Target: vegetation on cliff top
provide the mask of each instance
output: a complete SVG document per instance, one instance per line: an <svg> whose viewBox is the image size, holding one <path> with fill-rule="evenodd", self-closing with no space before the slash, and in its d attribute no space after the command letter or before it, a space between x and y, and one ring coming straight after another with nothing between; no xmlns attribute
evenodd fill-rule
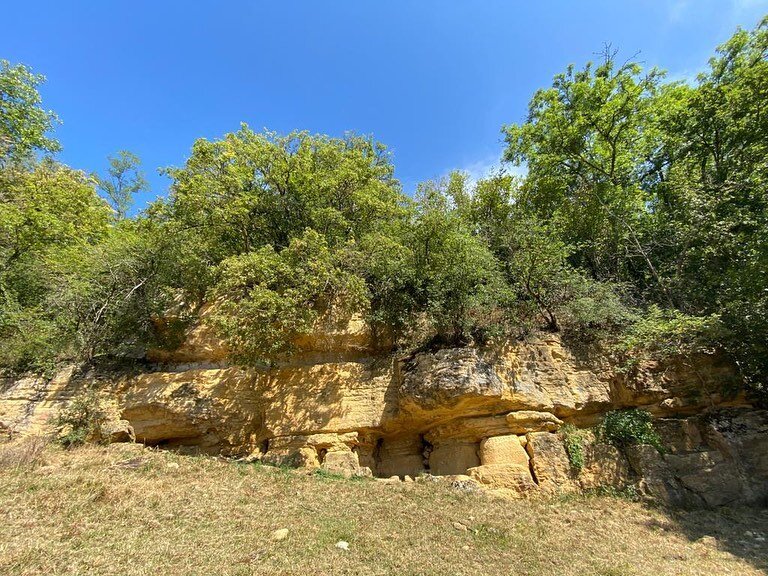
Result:
<svg viewBox="0 0 768 576"><path fill-rule="evenodd" d="M171 346L205 301L221 303L209 319L242 364L268 363L288 352L295 337L310 330L320 314L362 313L375 331L388 333L398 346L413 347L429 341L456 344L519 336L534 330L560 331L580 339L609 338L620 350L635 355L692 354L720 349L731 356L754 391L765 393L768 374L768 147L768 19L751 31L740 30L718 50L694 85L665 81L661 70L644 71L637 62L619 63L611 51L582 68L570 67L532 97L526 122L504 127L506 161L526 168L524 178L502 171L474 183L460 171L420 185L414 199L402 194L387 148L368 136L256 133L246 126L215 141L197 140L184 166L165 169L173 181L171 195L129 218L130 197L145 186L137 156L123 150L111 160L108 176L87 175L51 159L60 146L49 135L58 117L42 108L37 87L44 79L23 66L2 61L0 71L0 365L34 369L59 360L104 355L140 356L146 346Z"/></svg>

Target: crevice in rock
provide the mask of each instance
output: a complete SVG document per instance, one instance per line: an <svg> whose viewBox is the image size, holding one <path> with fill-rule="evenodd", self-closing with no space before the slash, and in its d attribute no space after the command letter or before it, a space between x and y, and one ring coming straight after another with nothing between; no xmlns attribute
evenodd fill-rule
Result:
<svg viewBox="0 0 768 576"><path fill-rule="evenodd" d="M381 468L382 458L382 448L384 441L384 437L377 437L372 453L373 467L372 471L374 476L377 476Z"/></svg>
<svg viewBox="0 0 768 576"><path fill-rule="evenodd" d="M539 480L537 477L534 464L534 454L532 442L526 442L525 450L529 457L528 462L529 471L533 481L538 487L539 484Z"/></svg>
<svg viewBox="0 0 768 576"><path fill-rule="evenodd" d="M430 457L435 447L427 440L423 434L419 436L419 438L422 448L421 452L423 456L423 467L426 472L429 472L431 468L430 465Z"/></svg>

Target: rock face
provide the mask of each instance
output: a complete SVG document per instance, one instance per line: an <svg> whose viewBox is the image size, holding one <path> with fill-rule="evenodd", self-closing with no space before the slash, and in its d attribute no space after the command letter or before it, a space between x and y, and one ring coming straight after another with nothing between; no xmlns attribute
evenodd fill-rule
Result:
<svg viewBox="0 0 768 576"><path fill-rule="evenodd" d="M661 455L648 446L632 447L629 451L629 460L635 473L641 477L640 486L648 494L668 504L680 506L718 506L742 503L768 503L768 411L730 408L709 411L695 417L662 420L659 427L667 432L664 437L668 453Z"/></svg>
<svg viewBox="0 0 768 576"><path fill-rule="evenodd" d="M450 348L399 358L381 350L362 324L354 319L346 328L325 327L320 336L301 339L299 354L271 370L246 370L226 365L226 352L200 328L195 328L179 351L150 354L158 364L138 375L63 372L51 380L30 378L0 381L0 430L15 434L44 432L47 420L85 384L98 379L100 388L117 406L121 423L115 427L115 438L182 450L252 458L273 464L321 468L336 474L414 477L420 474L455 477L514 496L561 493L606 486L636 485L650 497L675 505L719 506L727 504L768 502L768 413L754 409L741 397L726 398L719 393L732 376L731 368L716 358L700 358L695 371L683 365L648 366L631 377L615 369L598 350L578 357L554 337L485 348ZM584 446L584 464L578 472L572 467L558 431L565 421L583 428L596 423L607 410L635 405L653 412L667 448L664 456L644 445L621 452L588 436Z"/></svg>

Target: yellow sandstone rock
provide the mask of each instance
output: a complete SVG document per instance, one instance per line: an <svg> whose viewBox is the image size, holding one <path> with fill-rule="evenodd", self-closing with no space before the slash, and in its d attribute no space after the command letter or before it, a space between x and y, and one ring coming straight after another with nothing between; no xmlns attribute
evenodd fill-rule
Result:
<svg viewBox="0 0 768 576"><path fill-rule="evenodd" d="M490 488L510 490L514 493L521 495L526 495L538 489L527 466L512 464L488 464L469 469L468 473L471 478L484 485Z"/></svg>
<svg viewBox="0 0 768 576"><path fill-rule="evenodd" d="M725 399L716 394L733 370L715 357L703 357L695 373L683 364L643 365L633 377L617 370L599 350L577 357L553 335L529 342L509 342L485 348L449 348L400 358L387 351L387 341L376 341L359 316L332 323L321 319L314 334L296 340L299 352L271 369L243 369L226 365L226 350L204 324L191 329L183 346L172 352L152 351L153 370L137 374L111 373L81 375L71 367L50 380L32 377L0 380L0 430L10 434L42 433L51 429L47 424L79 389L94 383L115 405L114 439L130 440L132 431L137 442L187 451L248 457L269 463L318 468L345 475L372 473L378 477L417 477L423 473L448 477L472 478L467 482L518 494L566 492L605 485L622 486L647 473L649 492L673 494L695 491L702 501L717 503L743 498L768 498L767 482L750 482L746 476L762 474L766 466L755 450L768 452L760 413L742 417L745 424L737 429L699 422L694 415L706 409L736 406L749 410L742 395ZM558 432L564 421L581 426L594 424L611 408L642 406L655 414L670 452L668 458L641 452L629 460L614 448L586 438L583 469L573 470ZM692 470L718 481L729 496L720 498ZM726 480L726 462L736 462L734 480Z"/></svg>
<svg viewBox="0 0 768 576"><path fill-rule="evenodd" d="M503 464L512 464L522 466L527 468L529 465L529 458L517 435L507 435L487 438L480 443L480 460L482 465Z"/></svg>

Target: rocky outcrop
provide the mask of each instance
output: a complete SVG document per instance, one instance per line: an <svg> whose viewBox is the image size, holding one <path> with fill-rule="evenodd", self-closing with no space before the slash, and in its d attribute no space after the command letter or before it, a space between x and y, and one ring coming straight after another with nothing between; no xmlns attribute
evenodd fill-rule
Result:
<svg viewBox="0 0 768 576"><path fill-rule="evenodd" d="M298 354L272 369L246 370L226 365L221 346L200 328L194 329L178 351L152 354L154 368L139 374L63 373L52 380L33 379L7 380L0 385L0 426L15 433L44 431L47 419L83 385L98 378L100 390L116 404L122 424L115 429L120 438L182 450L257 459L273 464L322 468L338 474L413 477L423 473L458 478L516 497L560 493L609 486L637 485L647 496L675 505L716 506L738 502L765 502L768 498L768 425L765 412L752 409L742 396L726 397L722 392L733 375L730 366L714 357L699 357L695 369L689 364L648 365L630 375L616 369L598 349L577 356L554 337L479 348L452 348L422 352L404 359L382 351L362 322L353 319L345 328L326 327L321 335L301 339ZM584 428L594 424L610 409L635 406L646 408L655 415L667 449L664 455L645 445L622 452L585 434L583 466L577 470L571 465L559 431L564 422Z"/></svg>
<svg viewBox="0 0 768 576"><path fill-rule="evenodd" d="M668 504L679 506L718 506L741 503L768 503L768 411L730 408L710 410L698 416L679 419L665 419L657 422L665 442L666 454L660 454L650 446L636 446L628 450L629 460L634 471L640 479L640 486L647 494Z"/></svg>

